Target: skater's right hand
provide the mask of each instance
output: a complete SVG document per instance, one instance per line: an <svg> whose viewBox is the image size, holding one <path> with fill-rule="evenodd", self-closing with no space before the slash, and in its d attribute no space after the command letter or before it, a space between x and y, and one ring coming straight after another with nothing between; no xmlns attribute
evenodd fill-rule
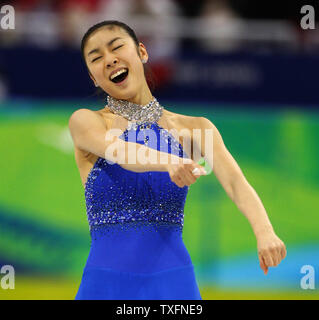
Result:
<svg viewBox="0 0 319 320"><path fill-rule="evenodd" d="M187 159L187 163L184 163L181 161L177 164L172 163L168 164L168 172L172 181L173 182L179 187L181 188L185 186L189 186L197 181L198 178L202 175L206 175L207 173L204 168L191 159Z"/></svg>

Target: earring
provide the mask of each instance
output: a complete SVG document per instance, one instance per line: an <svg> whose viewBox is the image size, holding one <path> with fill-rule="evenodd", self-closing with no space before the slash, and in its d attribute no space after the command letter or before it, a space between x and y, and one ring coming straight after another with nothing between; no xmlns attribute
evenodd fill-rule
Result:
<svg viewBox="0 0 319 320"><path fill-rule="evenodd" d="M95 87L99 87L98 86L95 82Z"/></svg>
<svg viewBox="0 0 319 320"><path fill-rule="evenodd" d="M142 62L144 64L148 61L145 59L143 59Z"/></svg>

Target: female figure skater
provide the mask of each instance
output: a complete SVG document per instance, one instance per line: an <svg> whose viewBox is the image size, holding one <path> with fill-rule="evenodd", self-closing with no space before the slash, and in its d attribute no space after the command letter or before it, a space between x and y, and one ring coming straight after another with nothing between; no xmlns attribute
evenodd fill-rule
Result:
<svg viewBox="0 0 319 320"><path fill-rule="evenodd" d="M75 299L132 299L173 299L202 299L196 281L192 261L182 239L184 206L189 186L206 173L203 167L196 163L202 156L207 161L226 192L249 221L256 236L260 265L266 274L269 266L277 266L286 255L285 245L275 234L266 212L257 194L249 184L235 161L226 148L218 131L211 121L203 117L191 117L171 112L162 107L152 95L145 77L143 65L149 59L145 45L139 42L133 30L125 24L117 21L105 21L90 28L82 39L82 54L93 83L108 94L107 105L101 110L95 111L80 109L74 112L69 119L69 127L75 147L75 157L85 190L86 206L91 238L91 248L84 270L81 283ZM191 133L191 137L182 136L184 143L170 131L181 132L182 128ZM143 161L141 154L149 158L152 153L154 161ZM186 142L191 142L193 148L186 153ZM213 140L208 139L205 130L211 130ZM193 134L198 129L201 135ZM214 154L214 167L212 162Z"/></svg>

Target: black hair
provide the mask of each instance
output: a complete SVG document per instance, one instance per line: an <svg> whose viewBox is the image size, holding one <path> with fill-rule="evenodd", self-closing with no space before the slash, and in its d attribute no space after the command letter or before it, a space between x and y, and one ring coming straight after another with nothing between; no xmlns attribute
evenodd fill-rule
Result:
<svg viewBox="0 0 319 320"><path fill-rule="evenodd" d="M115 26L117 26L125 30L128 34L133 40L137 48L139 45L139 41L133 29L132 30L129 26L122 22L115 20L106 20L94 25L87 30L87 31L84 35L81 42L81 50L82 56L85 63L84 51L84 47L89 36L95 31L102 27L108 26L108 27L112 28Z"/></svg>
<svg viewBox="0 0 319 320"><path fill-rule="evenodd" d="M81 51L82 57L87 68L88 69L85 58L84 53L84 48L87 41L87 40L92 33L102 27L108 27L111 29L115 26L119 27L126 31L128 35L132 38L137 48L139 47L139 40L134 30L124 23L116 20L105 20L90 27L84 35L81 42ZM149 66L145 65L144 66L144 72L147 82L150 87L151 91L156 88L155 87L155 78ZM104 93L103 89L98 88L97 93Z"/></svg>

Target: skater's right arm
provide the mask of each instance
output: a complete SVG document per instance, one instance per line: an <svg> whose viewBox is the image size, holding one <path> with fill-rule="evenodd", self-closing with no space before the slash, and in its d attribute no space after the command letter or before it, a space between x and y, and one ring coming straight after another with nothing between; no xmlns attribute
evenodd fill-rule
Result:
<svg viewBox="0 0 319 320"><path fill-rule="evenodd" d="M110 138L111 128L108 128L104 119L99 115L93 111L88 109L79 109L72 114L69 120L69 128L75 146L82 150L89 152L98 156L119 164L122 168L132 171L137 172L158 171L169 172L173 182L180 186L189 185L196 180L196 176L192 175L188 174L196 167L203 168L192 160L185 164L182 163L182 158L165 152L161 152L135 142L127 142L122 139L118 138L118 134L114 135ZM130 164L128 160L129 154L132 156L132 152L128 152L129 148L136 148L136 155L140 152L148 158L149 152L152 152L152 159L156 159L155 163L146 162L136 156ZM191 175L195 178L191 179Z"/></svg>

